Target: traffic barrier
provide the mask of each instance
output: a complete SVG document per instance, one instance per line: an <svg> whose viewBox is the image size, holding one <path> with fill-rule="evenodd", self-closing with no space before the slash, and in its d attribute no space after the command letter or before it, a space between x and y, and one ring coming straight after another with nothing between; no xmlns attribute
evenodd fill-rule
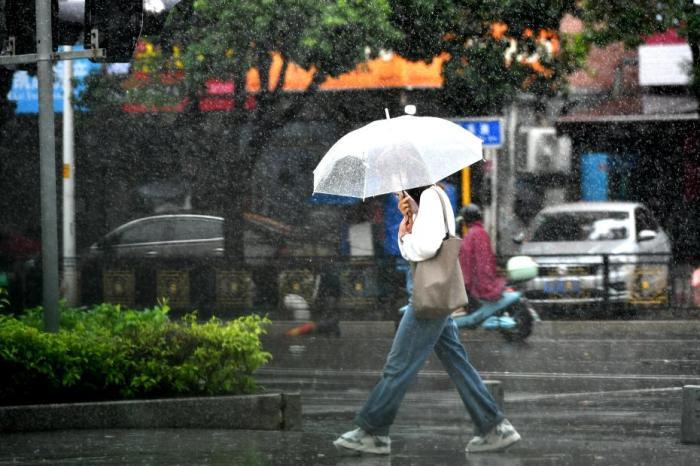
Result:
<svg viewBox="0 0 700 466"><path fill-rule="evenodd" d="M685 443L700 444L700 386L686 385L683 389L682 416L681 423L681 442Z"/></svg>

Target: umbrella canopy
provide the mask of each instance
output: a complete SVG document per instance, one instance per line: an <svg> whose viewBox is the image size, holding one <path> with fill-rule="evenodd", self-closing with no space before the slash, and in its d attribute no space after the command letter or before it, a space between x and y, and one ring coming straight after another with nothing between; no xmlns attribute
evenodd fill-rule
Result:
<svg viewBox="0 0 700 466"><path fill-rule="evenodd" d="M396 118L375 121L347 134L337 141L325 155L314 171L314 192L364 198L433 184L460 170L482 159L482 140L452 121L434 117L419 117L407 115Z"/></svg>

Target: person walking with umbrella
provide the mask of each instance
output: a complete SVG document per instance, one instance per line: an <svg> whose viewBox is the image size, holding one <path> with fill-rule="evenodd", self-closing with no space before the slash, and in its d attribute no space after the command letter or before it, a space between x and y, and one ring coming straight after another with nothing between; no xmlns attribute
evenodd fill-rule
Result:
<svg viewBox="0 0 700 466"><path fill-rule="evenodd" d="M480 376L470 363L459 337L457 326L450 316L440 319L419 319L410 305L399 325L380 380L371 392L363 407L357 414L354 421L358 427L340 436L333 444L340 449L377 454L389 454L391 450L389 431L409 385L433 349L455 384L466 409L474 423L476 435L467 445L466 451L471 452L495 451L504 449L520 440L520 436L505 417L486 388ZM455 227L454 217L447 195L440 187L434 185L410 190L399 202L399 208L404 215L399 231L398 240L403 258L413 262L418 262L434 257L445 235L444 229L443 204L447 213L447 223L450 233L454 235Z"/></svg>
<svg viewBox="0 0 700 466"><path fill-rule="evenodd" d="M439 266L444 258L456 275L450 275L444 283L455 282L466 304L466 297L457 258L443 252L453 249L455 230L454 213L448 197L437 183L463 168L483 159L482 141L455 123L441 118L406 116L391 119L372 122L343 136L327 152L314 170L314 192L363 198L389 193L399 193L399 208L403 215L397 238L401 255L416 266L424 285L440 288L438 275L444 275ZM455 384L466 409L474 423L476 434L465 447L468 452L492 451L501 450L520 440L520 435L505 418L477 372L470 363L459 337L458 329L450 314L458 305L428 318L417 313L425 311L426 297L435 298L435 293L420 294L414 285L413 298L400 322L380 379L354 420L357 428L345 433L333 442L337 449L376 454L389 454L391 450L389 431L409 385L431 352L435 351ZM420 272L426 270L435 271L434 275Z"/></svg>

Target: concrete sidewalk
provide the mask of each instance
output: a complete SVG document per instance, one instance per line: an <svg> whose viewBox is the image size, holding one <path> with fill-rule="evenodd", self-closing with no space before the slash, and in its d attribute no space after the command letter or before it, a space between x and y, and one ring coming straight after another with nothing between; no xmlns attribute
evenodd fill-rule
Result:
<svg viewBox="0 0 700 466"><path fill-rule="evenodd" d="M678 394L673 391L591 394L564 397L548 396L537 397L514 394L507 398L506 413L523 436L523 440L503 454L466 454L463 449L472 434L471 425L464 415L460 402L452 391L410 393L405 400L392 432L393 451L390 457L345 457L332 447L331 442L337 435L350 428L353 414L367 393L349 389L343 392L318 392L304 396L304 427L301 432L188 429L77 430L0 435L0 464L123 465L414 465L584 465L594 464L695 465L700 459L700 446L679 443L679 419L668 414L678 410Z"/></svg>

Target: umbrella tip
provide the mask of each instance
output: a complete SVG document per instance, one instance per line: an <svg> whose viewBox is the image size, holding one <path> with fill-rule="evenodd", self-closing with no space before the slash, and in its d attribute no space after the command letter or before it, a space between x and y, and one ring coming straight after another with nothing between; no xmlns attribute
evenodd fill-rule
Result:
<svg viewBox="0 0 700 466"><path fill-rule="evenodd" d="M388 108L383 109L385 110L386 119L390 119L390 116Z"/></svg>

